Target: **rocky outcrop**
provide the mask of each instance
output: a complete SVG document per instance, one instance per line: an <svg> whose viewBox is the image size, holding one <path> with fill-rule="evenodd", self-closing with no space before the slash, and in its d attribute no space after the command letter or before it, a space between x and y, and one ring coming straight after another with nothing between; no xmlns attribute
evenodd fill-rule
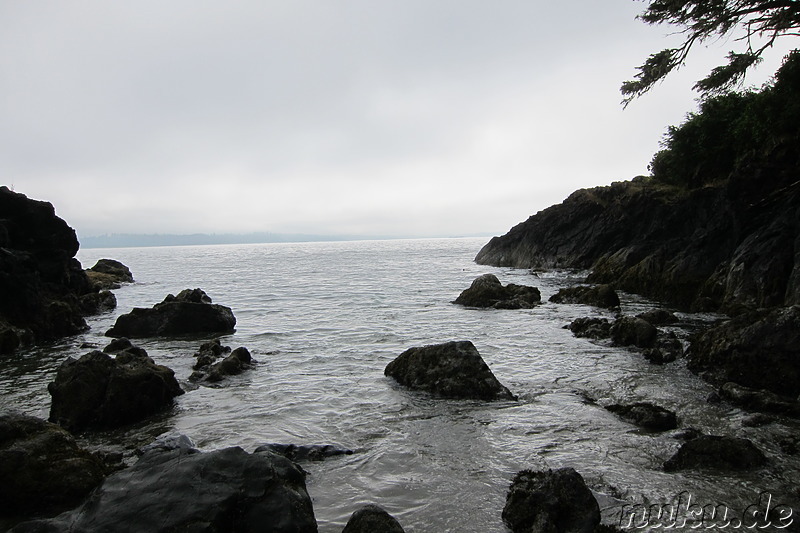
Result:
<svg viewBox="0 0 800 533"><path fill-rule="evenodd" d="M73 432L89 429L99 429L116 427L140 420L169 407L175 397L183 393L171 369L157 364L149 357L144 349L134 346L124 338L111 343L103 352L95 350L76 360L70 357L59 367L54 381L47 386L52 399L49 420ZM116 353L113 359L107 352Z"/></svg>
<svg viewBox="0 0 800 533"><path fill-rule="evenodd" d="M503 521L512 533L551 532L556 533L593 533L600 522L601 517L598 503L584 481L581 475L571 468L562 468L557 470L541 471L537 472L528 470L517 473L510 487L502 514Z"/></svg>
<svg viewBox="0 0 800 533"><path fill-rule="evenodd" d="M478 351L470 341L454 341L448 343L411 348L402 353L385 368L384 374L393 378L399 383L412 389L426 391L441 397L467 399L494 400L514 400L515 398L508 389L499 382L480 355Z"/></svg>
<svg viewBox="0 0 800 533"><path fill-rule="evenodd" d="M524 268L566 268L591 270L587 282L612 284L619 290L642 294L687 309L705 310L751 308L800 304L800 239L800 223L797 214L800 203L800 182L796 182L797 170L780 172L773 168L756 169L750 168L716 184L694 189L683 189L661 184L646 177L575 192L561 204L543 210L485 245L476 257L478 264Z"/></svg>
<svg viewBox="0 0 800 533"><path fill-rule="evenodd" d="M765 412L785 415L800 418L800 401L775 394L773 392L745 387L732 382L728 382L721 386L719 390L719 397L745 410Z"/></svg>
<svg viewBox="0 0 800 533"><path fill-rule="evenodd" d="M183 335L188 334L225 333L233 332L236 320L230 308L213 303L202 289L187 289L180 292L177 296L169 295L161 302L150 308L134 308L130 313L119 316L113 327L106 332L106 336L135 338L146 337Z"/></svg>
<svg viewBox="0 0 800 533"><path fill-rule="evenodd" d="M190 381L198 381L210 383L217 383L229 376L241 374L244 370L252 368L254 362L250 353L245 347L239 347L232 351L229 346L222 346L218 338L204 344L195 355L197 360L194 366L194 371L190 377ZM221 355L226 353L230 354L221 361L217 361Z"/></svg>
<svg viewBox="0 0 800 533"><path fill-rule="evenodd" d="M13 352L20 346L36 342L45 342L81 332L88 327L82 316L93 309L81 306L81 297L95 292L75 256L79 248L75 231L56 215L51 203L33 200L2 186L0 190L0 295L0 354Z"/></svg>
<svg viewBox="0 0 800 533"><path fill-rule="evenodd" d="M550 297L550 301L555 303L570 304L580 304L589 305L602 308L615 309L619 308L620 302L618 295L610 285L603 284L594 286L579 286L564 288L560 289L557 293Z"/></svg>
<svg viewBox="0 0 800 533"><path fill-rule="evenodd" d="M102 462L92 454L80 448L70 434L58 426L34 417L13 413L3 413L0 417L0 514L0 528L3 519L28 518L35 516L51 516L77 505L87 496L89 492L101 483L105 475Z"/></svg>
<svg viewBox="0 0 800 533"><path fill-rule="evenodd" d="M665 431L677 428L677 418L675 413L664 408L647 402L639 402L630 405L616 404L607 406L606 409L616 414L625 420L650 431Z"/></svg>
<svg viewBox="0 0 800 533"><path fill-rule="evenodd" d="M285 444L272 443L258 446L253 453L269 452L281 455L289 459L294 462L315 461L321 461L327 458L343 455L350 455L354 453L352 450L333 445L305 445Z"/></svg>
<svg viewBox="0 0 800 533"><path fill-rule="evenodd" d="M760 467L766 463L766 456L748 439L724 436L701 435L684 443L676 453L664 463L664 470L668 472L689 469L704 469L724 471L736 471L749 470Z"/></svg>
<svg viewBox="0 0 800 533"><path fill-rule="evenodd" d="M51 519L24 523L11 530L17 533L41 533L57 531L112 531L122 533L173 533L178 531L215 532L260 531L274 533L315 533L317 529L311 501L306 489L303 470L286 458L269 453L249 454L240 448L234 447L205 453L185 449L157 450L144 454L134 465L107 478L80 507Z"/></svg>
<svg viewBox="0 0 800 533"><path fill-rule="evenodd" d="M121 283L132 283L134 280L131 272L129 268L120 262L112 259L99 259L94 266L86 270L87 276L92 284L99 290L107 290L119 288Z"/></svg>
<svg viewBox="0 0 800 533"><path fill-rule="evenodd" d="M687 355L689 368L716 383L732 382L752 388L768 390L793 399L800 395L800 305L743 314L709 329L693 337Z"/></svg>
<svg viewBox="0 0 800 533"><path fill-rule="evenodd" d="M404 533L404 530L397 520L382 508L377 505L371 504L362 507L354 512L351 516L342 532L343 533Z"/></svg>
<svg viewBox="0 0 800 533"><path fill-rule="evenodd" d="M535 287L512 284L504 286L494 274L485 274L475 279L469 288L464 290L453 303L470 307L505 309L530 309L541 302L541 295L539 290Z"/></svg>

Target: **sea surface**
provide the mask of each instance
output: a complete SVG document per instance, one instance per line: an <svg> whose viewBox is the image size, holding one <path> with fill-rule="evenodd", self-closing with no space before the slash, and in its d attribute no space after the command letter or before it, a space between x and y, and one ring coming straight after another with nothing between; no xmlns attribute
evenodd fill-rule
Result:
<svg viewBox="0 0 800 533"><path fill-rule="evenodd" d="M626 513L624 505L668 503L685 490L701 505L722 504L739 513L766 491L778 501L797 502L800 458L781 452L781 441L800 434L798 423L780 418L762 428L742 426L748 414L726 405L706 402L714 388L688 371L683 360L663 366L651 365L636 351L574 337L563 327L579 316L614 317L613 313L586 306L552 304L546 300L560 288L581 281L581 272L534 272L476 265L473 260L485 239L446 239L264 244L80 250L78 258L86 268L104 256L124 262L137 280L116 290L117 310L87 320L92 330L52 346L40 347L0 361L0 406L47 418L50 407L46 386L65 357L77 357L110 341L103 334L119 315L135 307L148 307L186 288L202 288L215 302L231 307L237 319L236 333L221 338L224 345L247 347L257 361L256 367L214 388L189 384L195 352L208 337L136 340L157 363L171 367L187 391L168 412L129 428L80 436L82 445L131 451L160 435L186 434L204 451L239 445L249 452L264 443L334 444L356 453L303 464L321 533L339 533L353 511L365 503L377 503L394 515L408 532L505 532L501 514L510 481L517 470L572 467L581 473L600 501L605 521L613 523ZM490 403L444 400L404 389L382 373L386 365L407 348L453 340L471 340L500 381L519 397L519 401ZM680 446L676 431L648 434L602 408L610 403L650 401L677 412L681 427L750 438L771 458L769 467L750 473L664 473L660 467ZM488 310L465 308L451 303L478 275L492 271L503 281L540 287L544 303L532 310ZM677 314L682 320L674 330L682 337L717 316ZM633 314L657 307L655 303L623 293L622 313Z"/></svg>

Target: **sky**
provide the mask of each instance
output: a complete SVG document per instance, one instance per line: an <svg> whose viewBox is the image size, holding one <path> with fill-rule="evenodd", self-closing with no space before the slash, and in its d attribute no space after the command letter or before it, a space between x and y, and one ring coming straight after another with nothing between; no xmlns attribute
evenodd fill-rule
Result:
<svg viewBox="0 0 800 533"><path fill-rule="evenodd" d="M680 71L623 110L619 89L648 55L680 42L672 27L650 26L635 19L647 2L628 0L576 0L565 2L534 0L245 0L225 2L202 0L111 2L104 0L0 1L0 182L29 197L49 201L81 237L117 233L231 233L270 232L409 237L501 234L535 212L560 202L576 189L608 184L643 174L668 125L680 123L697 106L693 85L736 44L723 40L699 47ZM747 82L759 86L774 72L782 54L774 52Z"/></svg>

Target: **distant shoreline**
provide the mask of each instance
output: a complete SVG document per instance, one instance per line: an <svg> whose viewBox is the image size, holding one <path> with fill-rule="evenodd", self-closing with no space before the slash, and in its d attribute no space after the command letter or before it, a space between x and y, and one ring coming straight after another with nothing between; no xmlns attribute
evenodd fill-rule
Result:
<svg viewBox="0 0 800 533"><path fill-rule="evenodd" d="M220 245L229 244L295 243L312 242L329 242L375 240L422 239L429 238L475 238L484 237L488 239L497 234L487 233L465 235L399 236L375 235L332 235L310 234L291 234L261 232L244 234L112 234L84 237L79 236L80 249L174 246Z"/></svg>

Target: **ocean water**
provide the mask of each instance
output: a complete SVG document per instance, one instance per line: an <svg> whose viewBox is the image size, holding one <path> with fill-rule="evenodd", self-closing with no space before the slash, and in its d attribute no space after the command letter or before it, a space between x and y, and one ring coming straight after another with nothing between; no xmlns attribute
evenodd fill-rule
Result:
<svg viewBox="0 0 800 533"><path fill-rule="evenodd" d="M550 294L581 279L581 273L529 271L479 266L472 261L485 239L408 240L80 250L78 258L86 268L103 256L120 260L132 269L136 282L116 290L118 309L89 319L90 332L0 361L0 406L47 418L49 408L48 383L65 357L77 357L110 341L102 335L119 315L136 306L148 307L185 288L202 288L217 303L231 307L238 321L236 332L221 339L229 347L247 346L257 361L256 367L216 388L188 384L194 354L207 337L138 340L156 362L171 367L187 390L170 411L132 427L80 436L83 445L129 451L163 434L186 434L204 451L236 445L250 451L264 443L333 444L352 449L357 453L303 464L321 533L339 533L352 512L365 503L377 503L394 515L408 532L504 532L501 514L510 480L518 470L571 466L581 473L601 504L605 522L617 522L626 505L667 503L686 490L698 504L724 505L741 512L767 491L778 502L796 505L800 458L781 452L781 440L800 434L797 422L781 418L760 429L742 426L746 413L726 405L705 402L714 388L686 370L683 360L664 366L652 365L634 351L574 337L563 327L578 316L614 316L609 312L585 306L547 304ZM407 348L453 340L471 340L499 379L519 397L519 401L490 403L444 400L404 389L382 374L386 365ZM609 403L651 401L677 412L681 427L750 438L770 457L770 466L750 473L663 473L661 466L681 445L674 432L648 434L602 408ZM451 303L478 275L492 271L504 282L539 286L545 303L531 310L485 310L464 308ZM622 311L631 315L658 306L652 302L624 293ZM674 330L681 336L715 317L678 314L682 321Z"/></svg>

